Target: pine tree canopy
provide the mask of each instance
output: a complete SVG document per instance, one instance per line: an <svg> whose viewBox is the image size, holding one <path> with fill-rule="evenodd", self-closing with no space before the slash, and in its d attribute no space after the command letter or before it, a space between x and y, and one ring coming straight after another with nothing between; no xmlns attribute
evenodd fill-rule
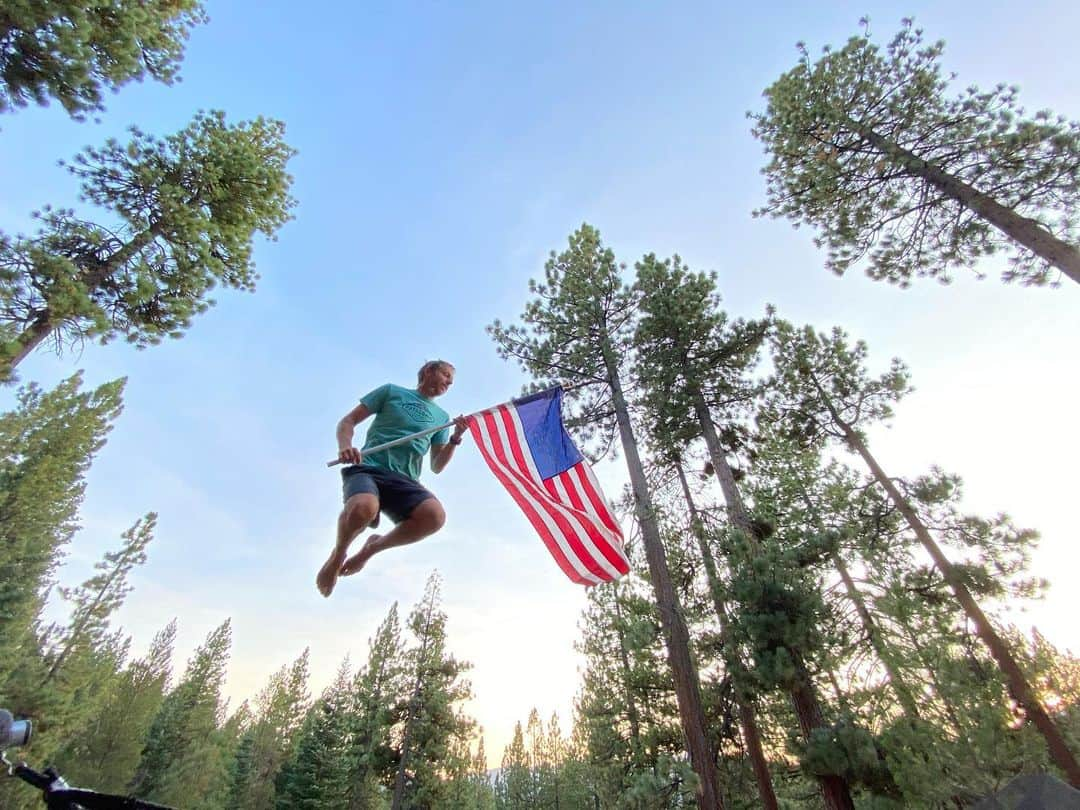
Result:
<svg viewBox="0 0 1080 810"><path fill-rule="evenodd" d="M931 276L947 282L954 267L973 267L979 258L1003 251L1011 256L1004 280L1039 285L1056 280L1055 267L1080 284L1077 213L1080 208L1080 125L1043 109L1030 116L1020 105L1017 88L1000 84L987 92L970 86L954 97L948 95L950 80L941 73L942 42L927 44L909 19L884 50L871 41L865 19L863 32L835 51L827 47L816 62L800 43L801 61L766 90L766 112L752 114L753 132L765 145L768 204L755 213L788 217L797 226L806 222L817 229L816 243L828 249L827 267L839 274L865 259L869 276L907 286L914 276Z"/></svg>
<svg viewBox="0 0 1080 810"><path fill-rule="evenodd" d="M117 223L107 226L79 218L73 210L46 208L37 215L43 225L34 237L0 235L0 379L51 334L59 341L108 340L120 335L140 348L183 335L194 317L214 303L209 294L217 285L251 292L258 278L252 259L254 233L273 239L296 203L289 193L292 180L285 167L294 152L283 140L284 124L261 118L230 125L222 112L200 112L186 129L162 139L133 128L127 145L111 139L102 148L87 148L67 166L81 182L84 200L117 215Z"/></svg>
<svg viewBox="0 0 1080 810"><path fill-rule="evenodd" d="M44 105L51 98L58 100L72 117L81 121L87 114L104 110L104 90L114 91L131 80L141 80L147 76L167 84L175 82L190 28L207 20L200 0L35 0L31 2L5 2L0 17L0 114L32 103Z"/></svg>

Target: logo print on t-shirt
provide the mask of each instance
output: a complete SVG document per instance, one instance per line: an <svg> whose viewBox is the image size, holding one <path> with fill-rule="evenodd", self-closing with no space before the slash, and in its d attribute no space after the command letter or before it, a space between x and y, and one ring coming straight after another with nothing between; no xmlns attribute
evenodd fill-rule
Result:
<svg viewBox="0 0 1080 810"><path fill-rule="evenodd" d="M402 403L402 408L415 420L419 422L428 422L433 421L433 417L427 406L419 402L410 401Z"/></svg>

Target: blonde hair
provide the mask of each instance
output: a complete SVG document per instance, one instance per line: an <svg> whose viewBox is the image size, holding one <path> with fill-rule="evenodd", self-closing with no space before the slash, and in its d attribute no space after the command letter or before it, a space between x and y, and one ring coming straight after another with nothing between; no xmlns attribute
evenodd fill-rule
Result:
<svg viewBox="0 0 1080 810"><path fill-rule="evenodd" d="M418 384L422 382L425 374L432 369L444 367L454 369L453 364L447 361L439 359L427 361L422 365L417 374L417 378Z"/></svg>

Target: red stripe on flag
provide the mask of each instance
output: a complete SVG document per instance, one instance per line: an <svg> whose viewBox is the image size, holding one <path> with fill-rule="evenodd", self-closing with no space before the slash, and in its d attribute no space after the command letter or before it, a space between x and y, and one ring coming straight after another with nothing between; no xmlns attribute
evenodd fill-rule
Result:
<svg viewBox="0 0 1080 810"><path fill-rule="evenodd" d="M555 484L554 479L551 478L547 479L543 479L542 483L547 490L550 496L555 500L559 500L561 496Z"/></svg>

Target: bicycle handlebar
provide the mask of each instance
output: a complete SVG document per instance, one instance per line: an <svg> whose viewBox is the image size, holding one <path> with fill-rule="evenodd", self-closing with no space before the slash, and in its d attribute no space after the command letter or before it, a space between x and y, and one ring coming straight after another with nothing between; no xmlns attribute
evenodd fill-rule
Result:
<svg viewBox="0 0 1080 810"><path fill-rule="evenodd" d="M131 797L101 793L69 786L55 769L49 767L43 772L38 772L23 762L12 767L11 775L20 779L42 791L44 803L51 810L174 810L174 808L141 800Z"/></svg>
<svg viewBox="0 0 1080 810"><path fill-rule="evenodd" d="M169 807L125 796L100 793L94 791L71 787L54 768L48 767L40 773L24 763L12 764L7 758L5 752L7 748L28 744L31 734L30 720L16 721L8 710L0 709L0 763L7 766L9 775L20 779L42 792L43 800L50 810L175 810Z"/></svg>

